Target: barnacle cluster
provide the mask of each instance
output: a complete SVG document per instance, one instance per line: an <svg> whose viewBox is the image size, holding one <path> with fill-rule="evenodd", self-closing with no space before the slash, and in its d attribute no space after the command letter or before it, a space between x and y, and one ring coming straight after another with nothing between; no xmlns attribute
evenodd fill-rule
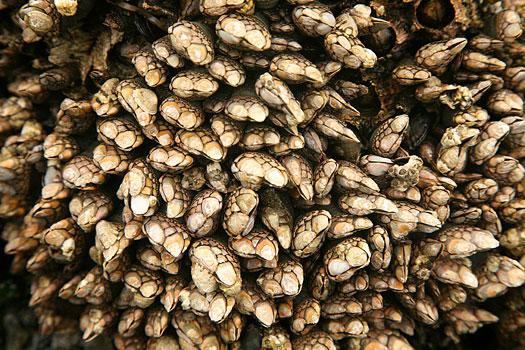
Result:
<svg viewBox="0 0 525 350"><path fill-rule="evenodd" d="M525 64L525 1L410 0L332 1L292 0L134 0L97 2L93 0L31 0L24 5L12 0L0 0L0 214L6 254L12 255L11 274L31 277L29 306L33 308L43 334L80 332L87 343L102 335L112 338L115 349L302 349L395 350L450 348L487 323L495 324L498 348L525 347Z"/></svg>

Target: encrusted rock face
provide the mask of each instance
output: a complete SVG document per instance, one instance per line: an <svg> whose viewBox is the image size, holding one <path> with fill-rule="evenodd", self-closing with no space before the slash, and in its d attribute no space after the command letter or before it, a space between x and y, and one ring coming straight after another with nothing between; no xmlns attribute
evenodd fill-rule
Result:
<svg viewBox="0 0 525 350"><path fill-rule="evenodd" d="M186 0L177 2L150 0L95 4L95 0L32 0L17 9L13 1L0 1L1 14L16 20L0 23L0 79L7 87L0 92L0 210L6 254L13 255L11 273L31 282L29 304L35 310L42 334L81 334L84 341L110 336L116 349L352 349L423 349L436 338L435 348L449 348L487 323L497 323L499 349L525 346L523 334L525 265L525 73L522 0L479 3L459 0L370 1L365 4L346 1Z"/></svg>

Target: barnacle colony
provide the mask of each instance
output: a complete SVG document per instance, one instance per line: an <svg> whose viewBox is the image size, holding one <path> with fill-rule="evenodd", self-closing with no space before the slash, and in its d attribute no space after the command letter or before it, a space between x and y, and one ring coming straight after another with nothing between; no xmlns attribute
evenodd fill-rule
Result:
<svg viewBox="0 0 525 350"><path fill-rule="evenodd" d="M0 100L0 209L6 253L13 255L11 273L32 275L30 300L43 334L82 332L85 341L108 335L118 349L392 349L423 349L428 339L439 339L435 346L449 346L488 323L496 323L498 348L523 345L524 222L525 214L525 158L523 6L520 1L500 1L486 6L454 0L382 1L281 1L209 0L108 2L96 8L88 1L31 0L19 9L6 2L0 10L16 19L0 23L0 75L7 87ZM497 313L492 313L491 299L503 295Z"/></svg>

